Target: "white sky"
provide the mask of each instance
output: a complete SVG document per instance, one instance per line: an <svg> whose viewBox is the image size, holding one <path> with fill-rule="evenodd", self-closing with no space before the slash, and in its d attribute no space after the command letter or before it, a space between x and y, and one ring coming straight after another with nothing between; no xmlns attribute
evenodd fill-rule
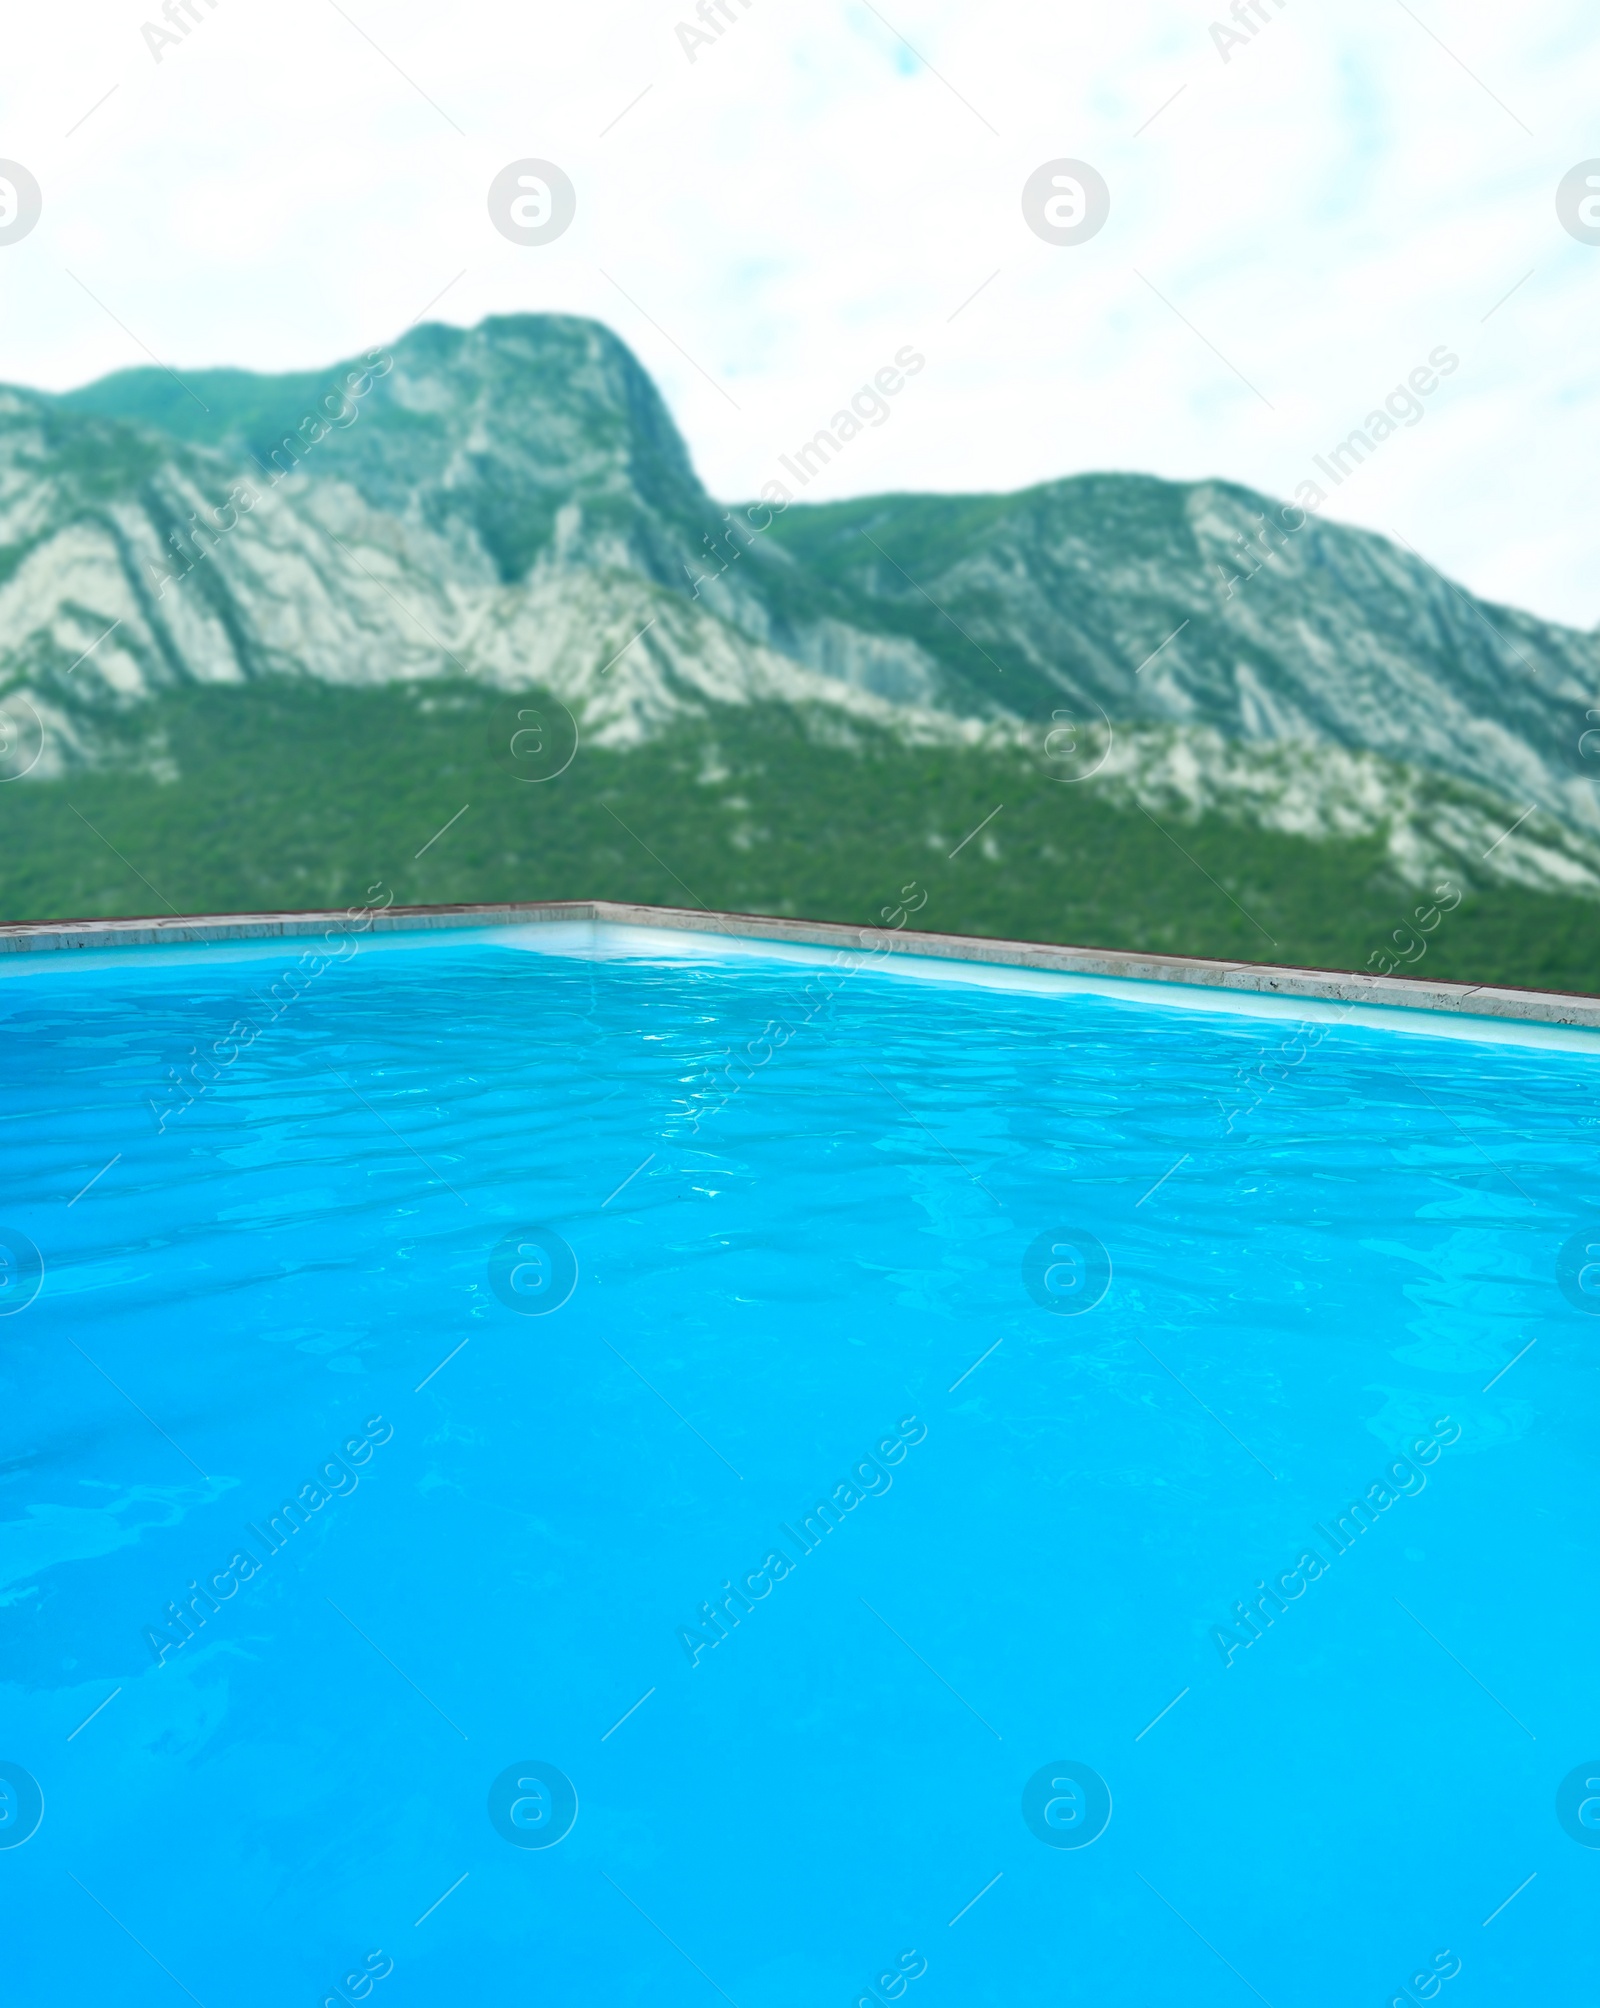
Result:
<svg viewBox="0 0 1600 2008"><path fill-rule="evenodd" d="M397 334L447 286L434 316L466 325L493 311L560 310L603 319L631 345L661 386L712 492L744 497L907 341L928 367L806 493L815 498L898 489L1004 489L1096 468L1232 478L1281 495L1440 343L1462 366L1334 499L1328 514L1396 533L1476 591L1587 627L1600 623L1600 254L1560 230L1552 196L1563 173L1600 150L1600 25L1592 0L1259 1L1269 21L1224 65L1208 31L1224 0L889 2L726 0L736 20L691 66L673 32L688 0L594 0L582 7L337 0L190 0L201 21L157 66L139 32L157 0L73 0L71 7L10 9L0 95L0 154L26 164L44 187L44 219L25 243L0 250L0 379L60 389L156 356L173 366L313 367ZM554 246L513 247L490 228L484 193L501 166L527 154L559 161L578 188L577 222ZM1061 154L1094 162L1113 191L1110 223L1085 247L1051 248L1024 228L1018 194L1032 169Z"/></svg>

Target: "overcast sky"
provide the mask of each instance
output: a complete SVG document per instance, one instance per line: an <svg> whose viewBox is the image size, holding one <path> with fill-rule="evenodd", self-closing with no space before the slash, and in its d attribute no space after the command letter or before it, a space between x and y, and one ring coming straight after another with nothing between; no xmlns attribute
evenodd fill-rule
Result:
<svg viewBox="0 0 1600 2008"><path fill-rule="evenodd" d="M0 154L29 168L45 195L38 228L0 251L0 379L58 389L155 357L177 370L227 363L266 370L315 366L396 335L424 311L466 325L493 311L558 310L602 318L633 347L662 388L713 493L746 496L908 341L928 357L884 424L854 441L807 495L1011 488L1088 469L1227 477L1285 496L1440 344L1461 364L1329 502L1327 514L1397 534L1478 592L1588 627L1600 622L1600 253L1560 228L1554 190L1568 169L1600 152L1600 26L1592 1L1260 0L1255 35L1219 53L1207 0L1076 4L729 0L721 36L685 54L689 0L595 0L583 7L365 0L187 0L199 19L156 60L141 30L157 0L74 0L70 8L12 8L0 92ZM577 187L576 222L552 245L514 246L490 227L486 190L500 168L527 155L554 159ZM1020 192L1033 169L1064 155L1093 163L1111 189L1111 219L1087 244L1047 245L1025 227Z"/></svg>

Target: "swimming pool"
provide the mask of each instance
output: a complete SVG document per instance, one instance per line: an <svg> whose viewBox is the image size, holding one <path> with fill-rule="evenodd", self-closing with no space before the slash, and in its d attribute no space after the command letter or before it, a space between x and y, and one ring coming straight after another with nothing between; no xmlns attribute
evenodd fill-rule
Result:
<svg viewBox="0 0 1600 2008"><path fill-rule="evenodd" d="M1600 1192L1595 1036L943 966L866 967L829 955L625 930L521 928L378 940L10 957L0 976L9 1095L0 1131L3 1692L0 1845L10 1998L30 2002L715 2004L1272 2003L1572 2001L1591 1972L1600 1831L1594 1555Z"/></svg>

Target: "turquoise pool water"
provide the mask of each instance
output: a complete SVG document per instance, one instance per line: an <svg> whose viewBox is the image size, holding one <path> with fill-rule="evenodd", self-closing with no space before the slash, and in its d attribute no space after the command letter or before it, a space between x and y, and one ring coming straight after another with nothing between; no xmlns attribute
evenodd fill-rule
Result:
<svg viewBox="0 0 1600 2008"><path fill-rule="evenodd" d="M506 935L396 937L298 962L301 946L18 958L0 976L7 1096L0 1127L0 1882L8 2000L129 2004L538 2003L767 2008L888 2003L1489 2004L1593 1998L1600 1840L1595 1562L1600 1173L1596 1041L1461 1022L1451 1038L1329 1009L1225 1008L1200 994L846 965L711 942L530 929Z"/></svg>

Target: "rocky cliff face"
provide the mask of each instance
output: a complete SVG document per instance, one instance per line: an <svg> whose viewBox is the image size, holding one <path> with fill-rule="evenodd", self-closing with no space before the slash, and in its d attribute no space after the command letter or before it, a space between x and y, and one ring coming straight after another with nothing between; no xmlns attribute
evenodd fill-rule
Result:
<svg viewBox="0 0 1600 2008"><path fill-rule="evenodd" d="M448 675L555 690L593 742L635 744L683 715L771 699L945 743L1015 740L1054 778L1127 793L1154 813L1217 808L1242 820L1312 834L1381 830L1408 877L1487 848L1480 872L1600 893L1600 810L1586 748L1600 752L1600 640L1474 600L1387 539L1311 520L1236 486L1085 476L1011 496L883 498L782 511L717 504L705 492L656 389L627 349L600 325L564 317L515 316L463 331L432 325L326 371L284 377L133 370L63 397L0 390L0 692L27 699L49 727L39 774L110 756L160 762L139 732L140 700L172 684L292 675L364 683Z"/></svg>
<svg viewBox="0 0 1600 2008"><path fill-rule="evenodd" d="M1600 829L1600 811L1578 747L1589 705L1600 702L1600 640L1473 600L1408 551L1380 537L1304 518L1246 490L1213 482L1186 487L1133 476L1093 476L1000 498L887 498L810 512L776 530L812 571L832 583L857 619L878 608L911 622L972 691L1026 712L1062 688L1120 718L1209 726L1231 740L1331 742L1521 795L1585 829Z"/></svg>

